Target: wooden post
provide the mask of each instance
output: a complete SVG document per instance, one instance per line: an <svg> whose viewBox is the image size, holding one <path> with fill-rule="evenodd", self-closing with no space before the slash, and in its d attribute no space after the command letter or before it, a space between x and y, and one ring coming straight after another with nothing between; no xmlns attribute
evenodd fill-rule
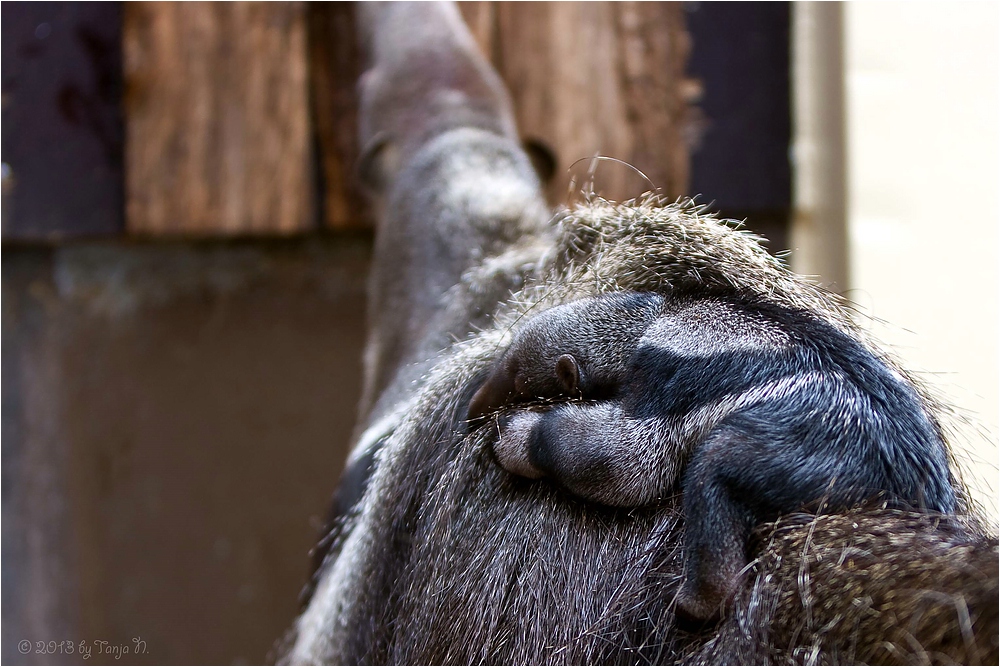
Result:
<svg viewBox="0 0 1000 667"><path fill-rule="evenodd" d="M462 2L460 8L480 44L502 76L511 93L522 138L549 148L556 162L556 176L548 191L554 203L566 202L571 165L583 158L572 170L579 188L595 154L617 158L644 172L648 182L626 165L610 162L598 163L594 187L598 194L617 201L634 197L654 187L671 197L687 194L689 158L684 136L687 113L684 68L689 48L681 3L602 2L582 3Z"/></svg>
<svg viewBox="0 0 1000 667"><path fill-rule="evenodd" d="M355 165L359 150L357 138L357 82L362 69L355 28L353 3L332 2L328 3L308 3L310 90L315 121L322 185L322 224L329 229L342 230L371 227L372 219L355 176Z"/></svg>
<svg viewBox="0 0 1000 667"><path fill-rule="evenodd" d="M313 228L313 189L307 83L305 7L300 3L168 3L126 3L123 30L124 47L126 134L126 230L133 235L210 235L289 234Z"/></svg>
<svg viewBox="0 0 1000 667"><path fill-rule="evenodd" d="M171 235L287 234L311 229L314 214L309 132L310 107L315 120L322 199L319 209L324 227L337 230L371 226L355 181L358 56L353 28L353 7L339 3L307 8L299 4L127 4L125 16L127 230L134 234ZM510 89L523 138L550 151L557 169L548 193L553 203L566 203L572 178L579 192L592 177L596 194L621 201L655 188L671 197L688 193L688 151L684 138L687 110L683 72L688 49L682 10L676 3L483 3L460 3L474 33ZM598 153L623 162L591 162Z"/></svg>
<svg viewBox="0 0 1000 667"><path fill-rule="evenodd" d="M91 237L120 235L123 227L123 124L121 110L121 3L62 2L26 3L15 2L2 4L3 44L2 72L3 86L2 121L2 237L5 242L54 242Z"/></svg>
<svg viewBox="0 0 1000 667"><path fill-rule="evenodd" d="M598 195L622 201L657 187L671 198L688 193L688 147L685 140L689 83L683 76L689 46L680 3L595 2L581 3L460 2L459 7L484 53L489 57L511 92L520 131L526 142L545 147L554 159L556 171L547 191L551 202L558 205L572 199L567 190L572 176L578 192L587 180L592 157L597 153L627 162L648 176L648 181L627 165L610 161L598 163L593 186ZM358 151L355 125L357 109L356 83L360 70L353 28L353 8L345 2L309 6L311 83L323 187L323 225L338 231L372 224L352 174Z"/></svg>

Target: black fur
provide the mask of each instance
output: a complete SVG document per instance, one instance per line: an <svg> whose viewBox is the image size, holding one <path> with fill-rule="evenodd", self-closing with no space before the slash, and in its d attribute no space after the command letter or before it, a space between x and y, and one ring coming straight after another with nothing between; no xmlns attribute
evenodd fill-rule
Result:
<svg viewBox="0 0 1000 667"><path fill-rule="evenodd" d="M695 619L713 618L734 591L739 571L747 564L746 542L755 525L810 506L815 511L840 511L873 498L944 513L955 509L945 447L914 389L855 340L810 314L767 304L716 300L675 300L648 293L618 293L586 299L546 311L525 323L470 406L470 420L503 409L496 457L508 471L530 478L548 477L582 498L617 507L638 507L657 503L671 495L683 474L687 581L678 600L682 610Z"/></svg>

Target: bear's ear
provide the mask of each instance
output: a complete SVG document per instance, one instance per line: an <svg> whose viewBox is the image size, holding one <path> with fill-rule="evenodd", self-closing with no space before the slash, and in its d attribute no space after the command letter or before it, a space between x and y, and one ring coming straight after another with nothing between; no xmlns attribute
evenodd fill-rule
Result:
<svg viewBox="0 0 1000 667"><path fill-rule="evenodd" d="M364 189L373 195L381 194L394 177L398 167L398 151L395 143L387 133L379 133L369 141L362 151L357 163L356 171L358 179Z"/></svg>
<svg viewBox="0 0 1000 667"><path fill-rule="evenodd" d="M580 369L578 363L572 355L568 354L563 354L556 360L555 369L556 376L567 395L571 396L575 396L579 393L580 379Z"/></svg>

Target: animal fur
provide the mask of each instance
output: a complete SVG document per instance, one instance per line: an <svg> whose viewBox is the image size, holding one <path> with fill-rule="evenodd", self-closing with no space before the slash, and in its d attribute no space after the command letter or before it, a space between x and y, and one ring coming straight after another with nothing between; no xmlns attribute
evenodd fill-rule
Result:
<svg viewBox="0 0 1000 667"><path fill-rule="evenodd" d="M679 625L675 610L683 576L685 525L678 488L648 506L619 508L581 500L547 479L527 480L497 466L498 429L466 421L472 399L522 323L547 308L613 292L651 292L668 298L733 299L807 313L861 344L909 385L905 375L870 345L835 298L790 272L749 236L691 206L650 199L623 206L597 201L550 219L529 161L520 149L506 92L475 47L454 6L435 3L363 3L359 20L369 68L361 83L362 168L379 212L370 304L370 329L361 425L306 607L288 637L282 660L289 663L401 664L774 663L997 661L997 546L975 520L963 518L966 507L960 483L956 516L864 506L830 516L784 516L747 543L749 562L728 614L719 625L697 628ZM921 402L937 432L934 405L924 397Z"/></svg>
<svg viewBox="0 0 1000 667"><path fill-rule="evenodd" d="M730 662L748 659L780 663L836 662L848 656L957 656L995 658L996 615L980 604L964 616L958 601L996 600L996 543L974 523L877 509L806 521L784 530L753 565L727 619L719 628L690 632L678 626L674 604L683 578L683 517L677 495L653 507L617 509L580 501L553 484L512 477L492 460L496 429L468 429L465 420L470 399L509 341L511 329L526 311L611 289L678 290L696 284L711 286L713 292L734 291L812 310L847 332L854 330L835 300L791 273L764 252L755 239L684 206L668 206L652 201L633 206L600 204L564 215L559 224L560 242L536 278L498 314L495 325L455 347L439 359L377 447L373 472L360 502L344 521L342 536L328 558L312 603L298 623L298 642L287 657L291 662L557 664L665 662ZM454 294L469 299L479 292L480 272L471 271ZM905 634L930 613L940 620L927 637ZM844 568L856 547L865 557ZM802 616L795 605L825 613ZM857 608L876 608L875 622ZM675 252L681 242L691 253Z"/></svg>

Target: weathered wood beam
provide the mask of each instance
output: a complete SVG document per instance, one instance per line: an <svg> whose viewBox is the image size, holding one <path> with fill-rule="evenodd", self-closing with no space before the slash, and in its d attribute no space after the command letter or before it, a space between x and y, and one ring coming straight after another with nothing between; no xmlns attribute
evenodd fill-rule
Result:
<svg viewBox="0 0 1000 667"><path fill-rule="evenodd" d="M340 230L371 227L372 220L355 176L355 166L359 150L357 138L357 82L362 70L354 22L354 4L346 2L308 3L310 87L322 182L322 224L329 229Z"/></svg>
<svg viewBox="0 0 1000 667"><path fill-rule="evenodd" d="M132 235L224 236L290 234L314 227L313 179L308 96L305 7L302 3L167 3L125 3L123 32L125 81L126 149L126 229Z"/></svg>
<svg viewBox="0 0 1000 667"><path fill-rule="evenodd" d="M681 3L602 2L584 3L502 2L462 2L460 8L485 53L490 57L511 92L521 134L526 140L548 147L556 161L556 174L548 194L557 203L566 201L571 165L583 158L572 170L579 190L595 154L617 158L644 172L648 182L627 166L606 161L597 165L594 188L602 196L619 200L634 197L655 186L671 197L687 193L689 155L684 136L687 119L685 64L689 48Z"/></svg>

